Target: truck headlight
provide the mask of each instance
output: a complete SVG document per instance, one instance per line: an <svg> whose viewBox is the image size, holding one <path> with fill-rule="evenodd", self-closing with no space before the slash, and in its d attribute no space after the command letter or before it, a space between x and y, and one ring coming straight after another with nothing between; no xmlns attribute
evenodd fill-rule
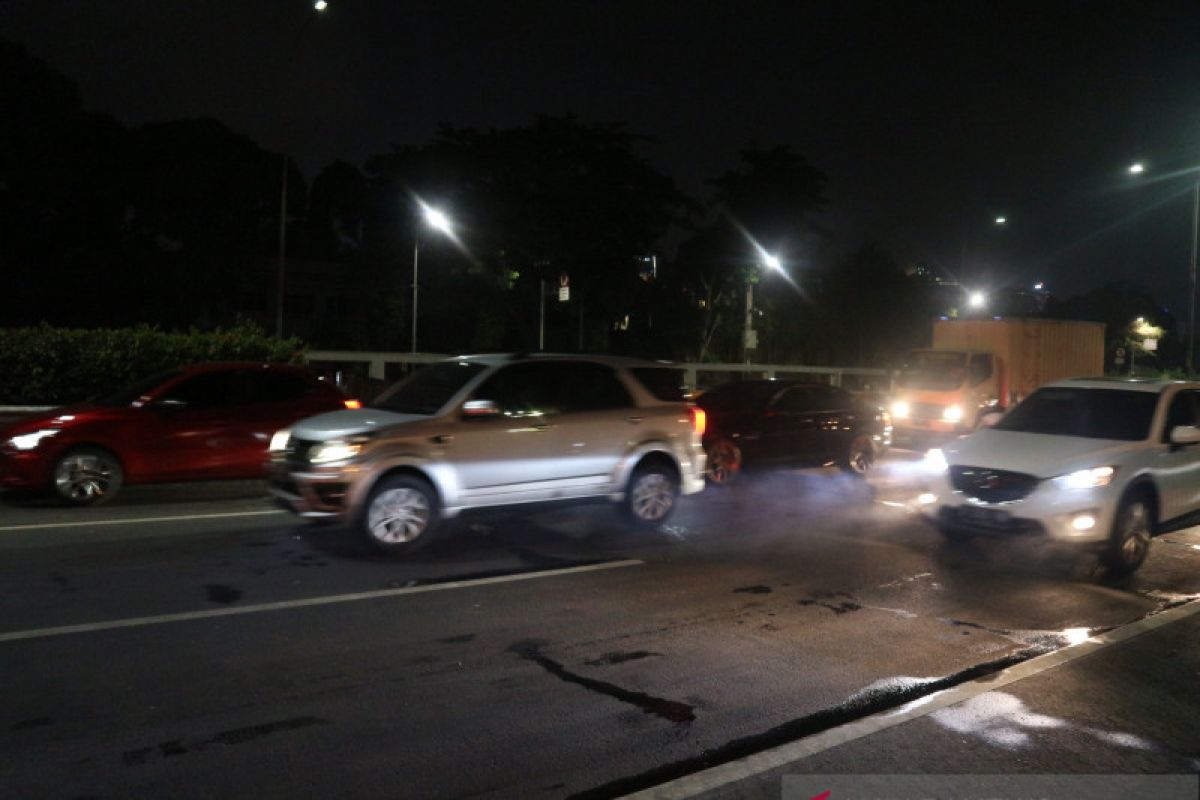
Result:
<svg viewBox="0 0 1200 800"><path fill-rule="evenodd" d="M365 440L359 439L335 439L313 446L309 452L309 461L314 464L325 464L346 461L356 456L361 450Z"/></svg>
<svg viewBox="0 0 1200 800"><path fill-rule="evenodd" d="M7 442L16 449L24 451L31 450L37 447L42 440L58 434L61 429L43 429L32 432L12 437Z"/></svg>
<svg viewBox="0 0 1200 800"><path fill-rule="evenodd" d="M950 405L945 408L942 413L943 420L952 423L956 423L962 420L963 416L963 410L961 406L957 405Z"/></svg>
<svg viewBox="0 0 1200 800"><path fill-rule="evenodd" d="M909 402L898 400L891 404L891 414L894 419L904 419L909 417L911 410Z"/></svg>
<svg viewBox="0 0 1200 800"><path fill-rule="evenodd" d="M1116 466L1101 466L1093 468L1081 470L1053 478L1053 484L1060 489L1089 489L1102 487L1111 483L1116 472Z"/></svg>
<svg viewBox="0 0 1200 800"><path fill-rule="evenodd" d="M290 440L290 430L286 429L282 429L274 433L269 444L269 452L273 453L286 451Z"/></svg>

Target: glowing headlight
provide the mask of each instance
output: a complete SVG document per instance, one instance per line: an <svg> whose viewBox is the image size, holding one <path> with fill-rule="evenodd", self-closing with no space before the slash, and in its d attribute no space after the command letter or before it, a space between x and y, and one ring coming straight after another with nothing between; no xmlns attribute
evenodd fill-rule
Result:
<svg viewBox="0 0 1200 800"><path fill-rule="evenodd" d="M1112 466L1101 466L1096 468L1081 470L1054 478L1053 482L1059 489L1088 489L1102 487L1111 483L1117 469Z"/></svg>
<svg viewBox="0 0 1200 800"><path fill-rule="evenodd" d="M938 473L944 473L948 468L948 463L942 450L935 448L928 451L925 456L922 463L922 467L925 472L933 474Z"/></svg>
<svg viewBox="0 0 1200 800"><path fill-rule="evenodd" d="M891 414L893 418L899 419L908 418L911 410L908 402L900 400L893 402L891 409Z"/></svg>
<svg viewBox="0 0 1200 800"><path fill-rule="evenodd" d="M8 443L19 450L30 450L36 448L42 440L53 436L59 433L61 429L43 429L26 434L15 436L9 439Z"/></svg>
<svg viewBox="0 0 1200 800"><path fill-rule="evenodd" d="M281 452L287 449L290 439L290 430L286 429L278 430L272 437L269 446L269 452Z"/></svg>
<svg viewBox="0 0 1200 800"><path fill-rule="evenodd" d="M963 410L961 406L956 405L946 406L942 413L942 417L944 421L955 423L959 422L963 417Z"/></svg>
<svg viewBox="0 0 1200 800"><path fill-rule="evenodd" d="M332 440L312 447L309 454L309 461L314 464L321 464L339 462L349 460L358 454L362 448L362 441Z"/></svg>

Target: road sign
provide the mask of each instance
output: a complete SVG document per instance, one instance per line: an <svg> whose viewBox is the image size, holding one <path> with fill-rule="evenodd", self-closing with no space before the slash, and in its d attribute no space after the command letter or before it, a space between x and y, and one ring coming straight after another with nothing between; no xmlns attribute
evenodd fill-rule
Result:
<svg viewBox="0 0 1200 800"><path fill-rule="evenodd" d="M558 298L560 302L565 302L569 300L569 293L570 291L568 286L563 285L559 287L558 294Z"/></svg>
<svg viewBox="0 0 1200 800"><path fill-rule="evenodd" d="M1154 352L1157 350L1158 338L1145 338L1142 345L1144 349L1149 352Z"/></svg>

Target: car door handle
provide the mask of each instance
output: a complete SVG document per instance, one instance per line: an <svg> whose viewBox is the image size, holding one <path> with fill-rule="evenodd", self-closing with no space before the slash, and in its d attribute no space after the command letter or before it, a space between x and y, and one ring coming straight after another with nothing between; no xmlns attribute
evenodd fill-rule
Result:
<svg viewBox="0 0 1200 800"><path fill-rule="evenodd" d="M626 421L632 424L640 424L645 418L641 416L626 416Z"/></svg>
<svg viewBox="0 0 1200 800"><path fill-rule="evenodd" d="M439 434L431 437L431 441L436 444L442 445L447 444L453 441L454 436L449 434Z"/></svg>

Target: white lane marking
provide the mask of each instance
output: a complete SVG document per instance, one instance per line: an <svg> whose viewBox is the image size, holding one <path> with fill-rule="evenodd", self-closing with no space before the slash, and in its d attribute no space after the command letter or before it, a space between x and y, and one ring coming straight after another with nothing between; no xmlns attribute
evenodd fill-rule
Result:
<svg viewBox="0 0 1200 800"><path fill-rule="evenodd" d="M345 603L422 593L475 587L643 565L644 561L632 559L590 565L442 583L371 591L217 609L113 620L91 623L0 633L0 642L15 641L177 622Z"/></svg>
<svg viewBox="0 0 1200 800"><path fill-rule="evenodd" d="M253 516L288 514L283 508L257 511L231 512L192 515L96 520L76 522L42 523L35 524L0 526L0 532L14 532L58 528L68 528L125 524L131 524L216 519Z"/></svg>
<svg viewBox="0 0 1200 800"><path fill-rule="evenodd" d="M1055 668L1200 612L1200 601L1193 601L1084 641L1026 661L1002 671L913 701L899 708L884 712L793 742L770 749L625 796L639 800L680 800L693 797L739 781L749 779L833 748L913 720Z"/></svg>

